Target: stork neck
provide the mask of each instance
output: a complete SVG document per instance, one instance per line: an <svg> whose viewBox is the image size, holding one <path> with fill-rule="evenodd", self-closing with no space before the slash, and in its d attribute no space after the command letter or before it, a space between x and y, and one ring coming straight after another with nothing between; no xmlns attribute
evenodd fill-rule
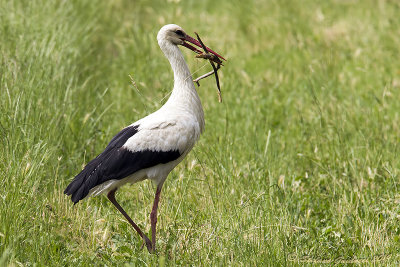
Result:
<svg viewBox="0 0 400 267"><path fill-rule="evenodd" d="M174 104L196 104L201 106L200 100L192 80L192 76L188 67L186 63L183 55L178 47L168 42L160 43L160 46L169 61L174 73L174 88L168 102L173 101L178 103ZM194 101L197 103L192 103Z"/></svg>
<svg viewBox="0 0 400 267"><path fill-rule="evenodd" d="M170 63L174 73L174 87L173 94L182 90L188 91L192 91L197 95L192 79L192 76L183 56L183 55L178 47L174 45L173 44L171 48L173 52L168 54L167 57Z"/></svg>
<svg viewBox="0 0 400 267"><path fill-rule="evenodd" d="M190 71L184 59L183 55L178 47L168 42L161 42L159 44L165 55L169 61L174 73L174 87L172 92L165 106L180 110L180 112L187 112L193 114L196 118L199 124L201 131L203 131L204 127L204 115L200 99L195 88Z"/></svg>

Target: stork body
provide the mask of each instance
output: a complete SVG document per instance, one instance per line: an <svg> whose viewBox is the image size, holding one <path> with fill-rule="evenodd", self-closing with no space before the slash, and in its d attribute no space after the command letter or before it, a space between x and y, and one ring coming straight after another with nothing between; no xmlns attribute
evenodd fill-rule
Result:
<svg viewBox="0 0 400 267"><path fill-rule="evenodd" d="M160 47L169 61L174 73L174 87L171 95L167 102L157 111L130 125L119 132L110 142L103 152L87 164L68 186L65 191L66 195L71 195L71 200L75 203L90 195L106 194L109 199L126 218L144 240L149 253L155 251L155 235L158 203L162 186L168 175L189 152L193 147L204 129L204 115L200 99L193 83L191 74L182 54L177 45L183 45L198 53L198 50L184 41L188 41L199 46L194 39L184 33L183 29L176 25L171 24L163 27L159 32L157 38ZM115 193L118 188L127 183L135 183L146 179L153 180L157 187L152 211L150 216L152 233L152 241L147 237L125 212L115 199ZM208 48L211 53L217 54Z"/></svg>

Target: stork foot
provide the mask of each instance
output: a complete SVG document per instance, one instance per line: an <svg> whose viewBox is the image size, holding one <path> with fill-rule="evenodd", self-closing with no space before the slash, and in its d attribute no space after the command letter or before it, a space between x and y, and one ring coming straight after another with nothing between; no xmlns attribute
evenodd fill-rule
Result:
<svg viewBox="0 0 400 267"><path fill-rule="evenodd" d="M140 250L142 250L146 244L146 247L149 251L149 253L152 248L152 243L150 239L146 236L144 236L142 241L143 241L140 247Z"/></svg>
<svg viewBox="0 0 400 267"><path fill-rule="evenodd" d="M144 236L144 243L142 245L142 249L145 244L146 246L146 247L149 253L154 253L154 250L152 246L152 243L149 238L146 237L148 236Z"/></svg>

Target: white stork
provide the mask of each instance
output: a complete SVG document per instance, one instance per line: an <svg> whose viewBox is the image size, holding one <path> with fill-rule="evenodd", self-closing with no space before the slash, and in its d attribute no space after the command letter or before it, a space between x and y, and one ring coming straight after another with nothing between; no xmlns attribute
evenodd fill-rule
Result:
<svg viewBox="0 0 400 267"><path fill-rule="evenodd" d="M157 111L133 123L114 136L104 151L86 165L82 171L77 175L64 191L66 195L71 195L71 200L75 203L91 195L107 194L108 198L124 216L143 239L149 252L155 252L157 212L161 189L166 178L173 169L191 150L200 136L204 128L204 115L200 99L193 83L191 74L178 45L184 46L198 53L202 52L188 43L201 47L199 42L185 33L183 29L177 25L171 24L162 27L157 36L158 44L169 61L174 73L174 87L171 95L166 103ZM131 219L115 199L115 193L118 188L127 183L135 183L147 179L152 180L157 185L152 211L150 215L152 237L151 241ZM209 52L223 59L221 56L207 47Z"/></svg>

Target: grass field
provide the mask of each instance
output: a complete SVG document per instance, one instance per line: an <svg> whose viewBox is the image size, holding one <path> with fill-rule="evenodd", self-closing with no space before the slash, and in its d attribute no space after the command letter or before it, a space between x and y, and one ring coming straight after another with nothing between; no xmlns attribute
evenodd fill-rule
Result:
<svg viewBox="0 0 400 267"><path fill-rule="evenodd" d="M387 0L292 1L288 0L253 1L142 1L91 1L0 0L0 266L125 265L258 265L300 265L312 263L398 266L400 259L400 145L400 59L400 2ZM105 197L91 198L74 206L62 191L84 164L101 152L113 135L127 125L160 107L166 101L173 84L172 72L156 41L156 33L166 23L179 23L188 33L199 32L206 43L229 60L220 75L224 101L219 105L213 78L203 81L199 91L206 115L206 130L194 150L170 175L163 188L158 224L158 251L155 256L142 249L139 237ZM154 191L150 181L120 189L117 197L135 221L149 234L150 228L149 217ZM210 70L209 65L185 51L186 58L195 77Z"/></svg>

